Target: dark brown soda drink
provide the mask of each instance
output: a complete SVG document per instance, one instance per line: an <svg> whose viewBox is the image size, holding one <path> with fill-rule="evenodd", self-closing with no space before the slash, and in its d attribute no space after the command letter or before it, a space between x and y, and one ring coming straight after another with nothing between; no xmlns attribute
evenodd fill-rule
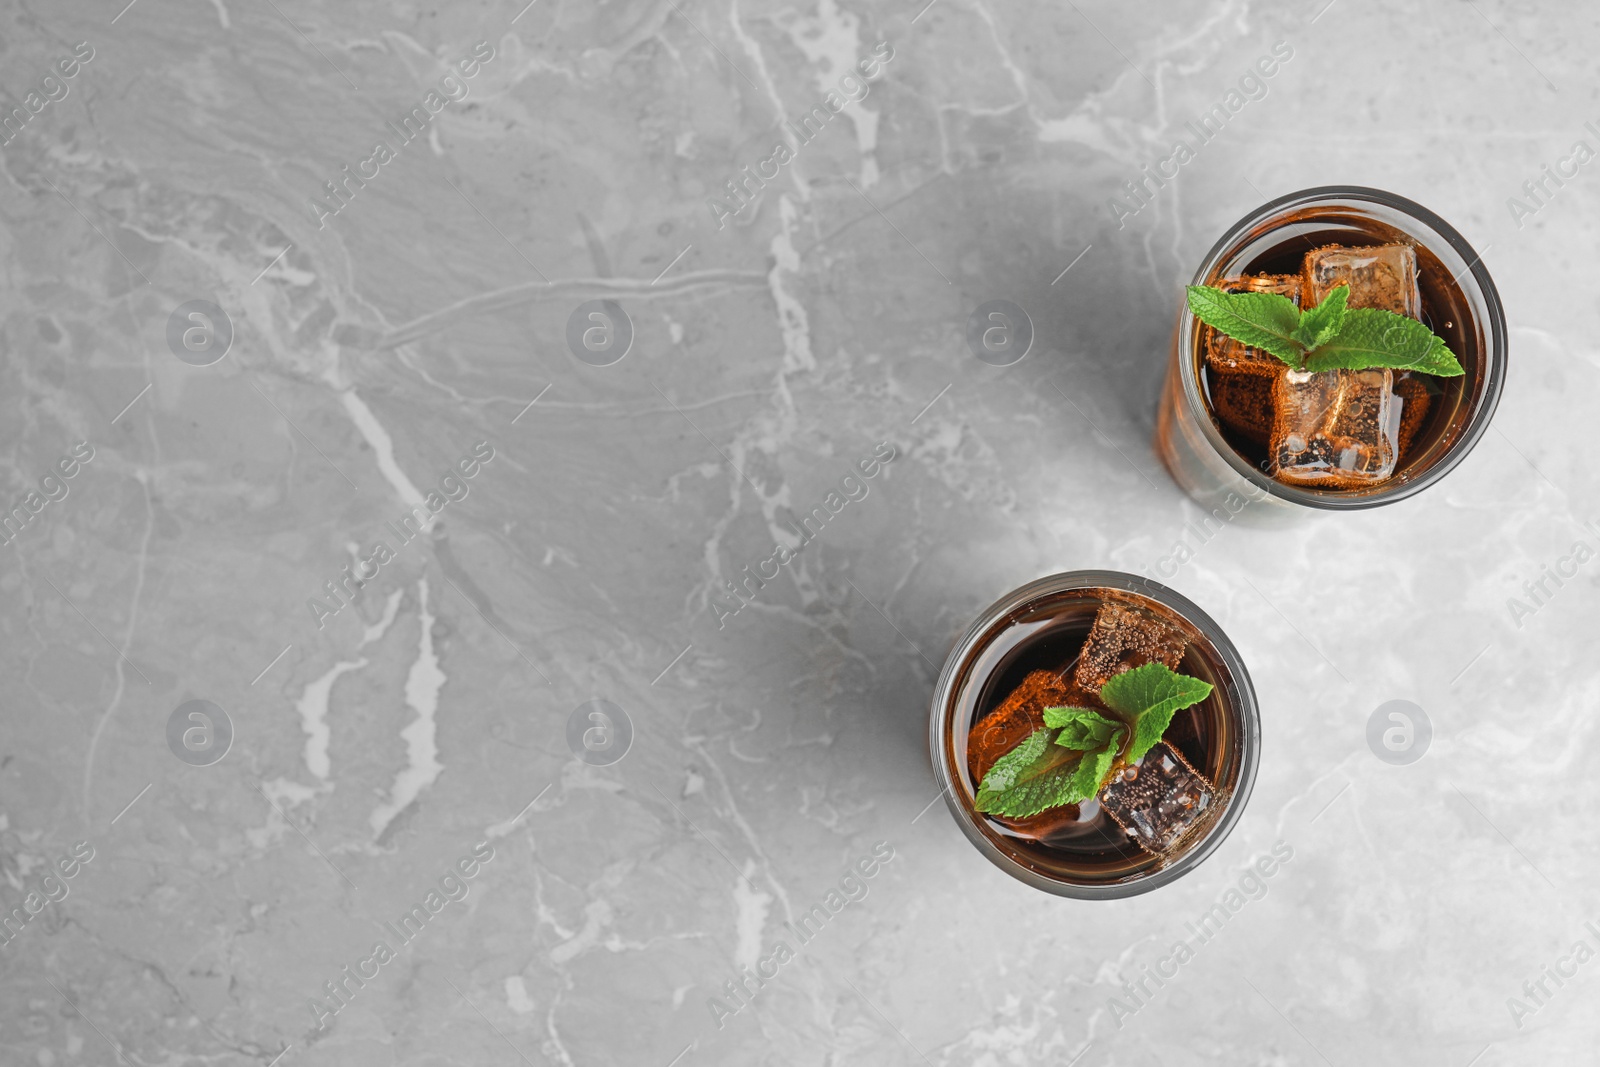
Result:
<svg viewBox="0 0 1600 1067"><path fill-rule="evenodd" d="M996 864L1026 882L1060 895L1094 898L1120 897L1149 890L1188 871L1216 847L1236 820L1251 789L1259 746L1259 726L1253 690L1235 649L1197 606L1155 582L1118 572L1084 572L1051 576L1010 594L982 616L951 655L936 691L930 736L936 770L947 786L946 798L967 836ZM1042 726L1045 708L1086 707L1114 723L1119 719L1097 696L1114 676L1154 661L1211 687L1204 699L1175 713L1158 742L1133 763L1114 758L1106 783L1092 797L1020 818L978 810L980 785L1001 757Z"/></svg>
<svg viewBox="0 0 1600 1067"><path fill-rule="evenodd" d="M1348 450L1342 471L1337 447L1320 455L1284 429L1284 393L1295 377L1272 357L1232 359L1230 353L1246 351L1198 321L1182 306L1168 378L1157 419L1156 449L1181 485L1200 501L1215 504L1226 493L1272 507L1343 509L1370 507L1404 498L1435 482L1456 465L1486 430L1505 377L1506 329L1497 292L1478 256L1452 228L1419 205L1379 190L1329 186L1293 194L1264 205L1225 234L1198 270L1194 283L1232 291L1275 291L1306 309L1326 295L1327 282L1351 283L1350 307L1381 307L1420 321L1446 342L1465 372L1456 378L1385 369L1319 375L1331 383L1336 374L1350 396L1313 395L1309 405L1319 416L1332 406L1349 412L1348 422L1373 448Z"/></svg>

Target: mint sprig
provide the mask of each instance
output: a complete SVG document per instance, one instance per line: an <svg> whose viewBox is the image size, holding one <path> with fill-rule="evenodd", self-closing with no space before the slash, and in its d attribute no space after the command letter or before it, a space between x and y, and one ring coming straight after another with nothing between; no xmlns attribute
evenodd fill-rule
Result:
<svg viewBox="0 0 1600 1067"><path fill-rule="evenodd" d="M1048 727L1061 727L1054 741L1054 745L1084 752L1069 782L1057 803L1079 803L1096 796L1120 749L1127 731L1123 723L1105 717L1092 709L1079 707L1045 708L1043 718Z"/></svg>
<svg viewBox="0 0 1600 1067"><path fill-rule="evenodd" d="M984 777L974 802L978 811L1015 818L1025 818L1053 807L1078 802L1076 783L1076 751L1052 743L1058 731L1050 728L1037 729L1011 750L999 758Z"/></svg>
<svg viewBox="0 0 1600 1067"><path fill-rule="evenodd" d="M980 784L974 806L981 812L1013 818L1026 818L1056 807L1083 802L1098 796L1118 759L1133 764L1160 740L1176 712L1204 700L1214 688L1207 682L1174 672L1161 663L1151 663L1112 677L1101 689L1100 696L1115 717L1084 707L1056 707L1043 709L1044 727L1034 731L995 762Z"/></svg>
<svg viewBox="0 0 1600 1067"><path fill-rule="evenodd" d="M1079 707L1055 707L1044 709L1043 718L1046 726L1061 728L1054 740L1056 744L1079 751L1092 751L1103 747L1121 727L1118 723L1101 715L1092 709Z"/></svg>
<svg viewBox="0 0 1600 1067"><path fill-rule="evenodd" d="M1301 358L1306 346L1294 338L1302 316L1295 304L1281 294L1258 292L1231 293L1207 286L1190 286L1187 291L1190 310L1203 322L1248 346L1263 350L1292 365Z"/></svg>
<svg viewBox="0 0 1600 1067"><path fill-rule="evenodd" d="M1125 758L1130 763L1139 759L1160 740L1176 712L1204 700L1214 689L1210 683L1175 672L1158 662L1152 662L1117 675L1107 681L1100 691L1100 699L1132 725L1133 735Z"/></svg>
<svg viewBox="0 0 1600 1067"><path fill-rule="evenodd" d="M1318 305L1303 313L1297 312L1299 320L1293 334L1293 341L1307 350L1314 350L1324 345L1339 333L1347 312L1349 288L1346 284L1335 287Z"/></svg>
<svg viewBox="0 0 1600 1067"><path fill-rule="evenodd" d="M1209 286L1189 286L1186 291L1189 308L1201 322L1246 345L1269 353L1298 371L1383 368L1406 369L1439 376L1459 376L1465 372L1445 341L1417 320L1382 309L1348 309L1349 286L1341 284L1330 291L1318 305L1303 312L1288 298L1275 293L1232 293Z"/></svg>

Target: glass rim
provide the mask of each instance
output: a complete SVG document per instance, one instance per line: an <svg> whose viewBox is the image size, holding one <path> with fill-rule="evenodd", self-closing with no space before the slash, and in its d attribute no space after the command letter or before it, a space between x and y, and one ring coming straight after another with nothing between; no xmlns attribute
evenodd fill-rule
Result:
<svg viewBox="0 0 1600 1067"><path fill-rule="evenodd" d="M1251 211L1225 231L1201 262L1190 284L1201 285L1236 242L1276 214L1325 201L1366 202L1399 212L1429 233L1410 235L1419 240L1434 235L1467 265L1453 277L1456 285L1465 290L1464 279L1469 273L1484 305L1485 368L1482 395L1458 437L1428 471L1402 482L1387 482L1368 492L1322 490L1285 484L1274 479L1241 456L1223 436L1205 405L1196 360L1192 358L1195 342L1195 317L1180 300L1177 351L1184 401L1205 440L1229 467L1253 486L1281 500L1309 508L1334 511L1360 510L1395 503L1421 492L1457 468L1486 433L1503 391L1508 359L1508 331L1500 296L1480 256L1460 233L1434 212L1403 196L1371 187L1348 185L1327 185L1307 188L1273 198Z"/></svg>
<svg viewBox="0 0 1600 1067"><path fill-rule="evenodd" d="M929 719L929 745L934 774L951 814L967 839L992 863L1019 881L1054 895L1080 899L1121 899L1149 892L1180 878L1209 857L1227 838L1248 804L1258 769L1261 740L1259 707L1253 685L1239 652L1217 623L1195 603L1168 587L1142 575L1106 570L1073 570L1041 577L1004 595L979 614L947 655L934 690ZM1238 719L1242 750L1238 778L1223 811L1202 838L1170 864L1150 872L1107 883L1069 882L1036 870L1007 854L979 827L979 817L956 795L961 786L945 752L952 727L952 704L964 666L989 644L981 639L1001 620L1044 598L1059 593L1105 588L1144 595L1179 615L1204 637L1232 677L1227 703Z"/></svg>

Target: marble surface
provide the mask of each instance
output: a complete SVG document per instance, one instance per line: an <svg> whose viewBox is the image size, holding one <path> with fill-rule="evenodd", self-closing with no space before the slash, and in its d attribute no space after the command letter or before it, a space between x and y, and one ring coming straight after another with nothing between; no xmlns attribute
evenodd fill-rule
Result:
<svg viewBox="0 0 1600 1067"><path fill-rule="evenodd" d="M24 1065L865 1064L1514 1064L1580 1061L1599 1039L1596 736L1600 476L1586 462L1600 391L1593 251L1600 227L1595 15L1557 2L1189 4L655 0L316 4L303 0L62 0L0 9L0 87L18 110L0 155L0 490L29 520L0 550L0 899L15 918L0 951L0 1063ZM1233 523L1206 540L1149 445L1179 287L1220 231L1269 196L1331 181L1379 186L1426 203L1473 241L1501 289L1511 322L1512 370L1492 432L1444 484L1397 506L1272 529ZM1159 892L1112 904L1055 900L1009 879L971 849L938 800L926 753L927 703L943 654L977 611L1030 578L1087 566L1169 574L1240 646L1262 700L1264 747L1254 798L1228 842L1197 871ZM968 349L966 319L991 299L1024 307L1036 333L1025 360L998 368ZM1423 759L1393 767L1368 749L1368 717L1397 698L1424 708L1434 735ZM838 515L745 604L725 584L770 560L792 521L838 493ZM632 323L627 355L608 365L580 343L622 326L578 309L606 299ZM1191 122L1221 103L1230 120L1180 165L1166 163ZM1137 212L1113 200L1148 165L1176 172ZM329 595L350 566L372 576L353 605ZM773 975L744 1004L727 990L748 968ZM831 918L802 944L789 926L820 904ZM1190 932L1220 901L1228 918L1207 936ZM845 479L878 450L875 477ZM1246 872L1279 849L1270 879Z"/></svg>

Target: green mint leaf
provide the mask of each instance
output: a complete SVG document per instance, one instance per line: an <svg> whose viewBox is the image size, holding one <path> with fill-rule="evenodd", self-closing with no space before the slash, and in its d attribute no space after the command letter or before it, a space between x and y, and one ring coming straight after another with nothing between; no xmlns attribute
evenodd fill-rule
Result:
<svg viewBox="0 0 1600 1067"><path fill-rule="evenodd" d="M1078 753L1068 748L1052 744L1057 731L1048 727L1035 731L998 759L985 776L975 798L975 807L982 812L1016 818L1024 818L1056 806L1076 802L1070 799Z"/></svg>
<svg viewBox="0 0 1600 1067"><path fill-rule="evenodd" d="M1347 311L1338 333L1307 356L1305 370L1318 372L1336 369L1356 370L1374 368L1408 369L1443 376L1454 376L1465 373L1445 342L1418 320L1381 309L1352 309Z"/></svg>
<svg viewBox="0 0 1600 1067"><path fill-rule="evenodd" d="M1119 725L1105 747L1096 752L1087 752L1079 763L1072 782L1074 797L1071 803L1079 803L1098 795L1110 771L1126 731Z"/></svg>
<svg viewBox="0 0 1600 1067"><path fill-rule="evenodd" d="M1337 334L1344 320L1349 293L1349 285L1341 284L1330 291L1318 305L1303 313L1292 338L1309 350L1318 348Z"/></svg>
<svg viewBox="0 0 1600 1067"><path fill-rule="evenodd" d="M1047 725L1062 727L1054 742L1058 746L1084 751L1084 755L1073 774L1070 792L1063 795L1062 803L1077 803L1097 795L1127 734L1125 725L1092 709L1075 707L1048 708L1043 713Z"/></svg>
<svg viewBox="0 0 1600 1067"><path fill-rule="evenodd" d="M1176 711L1189 707L1205 699L1213 691L1213 686L1199 679L1177 673L1159 662L1153 662L1114 676L1100 690L1100 699L1132 725L1133 733L1125 759L1131 763L1140 758L1160 740Z"/></svg>
<svg viewBox="0 0 1600 1067"><path fill-rule="evenodd" d="M1092 709L1077 707L1044 708L1043 717L1046 726L1061 728L1054 744L1085 752L1101 748L1122 728L1121 724L1100 714Z"/></svg>
<svg viewBox="0 0 1600 1067"><path fill-rule="evenodd" d="M1443 338L1435 336L1432 349L1424 361L1409 369L1443 377L1461 376L1465 373L1459 361Z"/></svg>
<svg viewBox="0 0 1600 1067"><path fill-rule="evenodd" d="M1304 355L1304 347L1294 338L1301 316L1295 304L1286 297L1273 293L1229 293L1213 287L1188 286L1187 299L1190 310L1204 323L1246 345L1265 351L1298 368Z"/></svg>
<svg viewBox="0 0 1600 1067"><path fill-rule="evenodd" d="M1017 784L1027 770L1043 756L1047 754L1055 733L1053 729L1038 729L1031 733L1008 752L997 759L983 779L979 792L980 801L985 792L1004 792ZM1063 760L1069 757L1059 756Z"/></svg>
<svg viewBox="0 0 1600 1067"><path fill-rule="evenodd" d="M1082 802L1096 796L1115 759L1128 730L1121 723L1101 719L1108 726L1104 743L1081 755L1071 747L1057 743L1058 731L1049 727L1036 730L998 760L982 780L974 805L981 812L1013 818L1026 818L1056 807ZM1050 709L1057 712L1082 711L1094 715L1089 709ZM1078 717L1073 722L1088 722Z"/></svg>

